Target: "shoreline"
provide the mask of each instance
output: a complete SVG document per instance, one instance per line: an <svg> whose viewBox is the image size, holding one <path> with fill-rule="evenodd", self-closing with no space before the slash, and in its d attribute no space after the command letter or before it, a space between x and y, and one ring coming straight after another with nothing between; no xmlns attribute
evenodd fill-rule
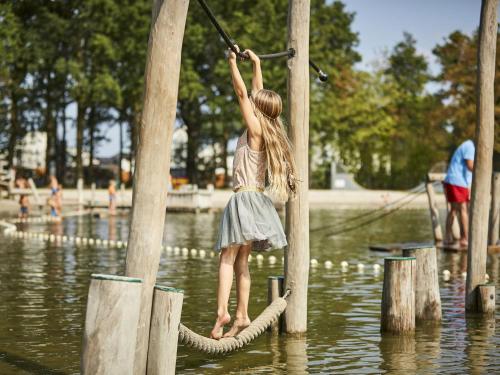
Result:
<svg viewBox="0 0 500 375"><path fill-rule="evenodd" d="M309 204L311 209L370 209L379 208L395 202L395 206L403 204L402 209L428 209L428 201L425 192L415 196L403 198L409 194L407 191L387 190L318 190L314 189L309 191ZM223 209L233 193L230 189L221 190L213 190L211 210L219 210ZM0 214L17 214L19 207L16 197L13 199L4 199L0 200ZM63 204L67 207L71 207L78 206L78 189L63 189ZM128 189L123 191L117 190L117 201L118 205L130 206L132 201L132 189ZM108 200L107 189L95 189L95 202L99 204L107 204ZM37 189L40 196L40 204L46 207L46 201L50 194L49 188ZM446 201L443 194L437 192L436 196L437 202L440 208L445 208ZM91 189L86 189L83 193L83 200L86 204L91 198ZM30 196L30 202L33 212L37 211L36 205L33 196ZM283 204L274 202L278 207L283 206Z"/></svg>

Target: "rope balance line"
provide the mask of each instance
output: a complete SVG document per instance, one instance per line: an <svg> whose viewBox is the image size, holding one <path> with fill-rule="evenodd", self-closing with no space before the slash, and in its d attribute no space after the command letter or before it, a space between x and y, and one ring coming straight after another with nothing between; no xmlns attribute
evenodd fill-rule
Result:
<svg viewBox="0 0 500 375"><path fill-rule="evenodd" d="M337 225L343 226L347 223L359 220L360 219L365 219L370 216L380 211L384 211L389 207L393 206L409 198L414 195L419 195L425 191L425 187L420 186L416 188L412 189L405 195L397 199L382 206L363 213L340 221L340 223L326 225L310 229L311 234L312 233L323 230L332 228ZM399 208L403 207L406 203L399 206Z"/></svg>
<svg viewBox="0 0 500 375"><path fill-rule="evenodd" d="M361 228L381 219L397 211L406 205L407 205L417 198L421 194L425 191L417 193L410 199L402 204L375 217L369 220L364 221L357 224L353 226L348 227L344 227L336 231L325 234L324 237L328 236L329 237L345 233Z"/></svg>
<svg viewBox="0 0 500 375"><path fill-rule="evenodd" d="M241 52L236 49L234 41L230 37L217 20L215 16L212 11L204 0L197 0L218 32L228 47L241 59L246 60L250 58L247 53ZM270 59L282 57L286 57L290 58L295 55L295 51L292 47L289 50L275 53L265 54L258 55L261 60ZM312 60L309 60L309 64L318 74L320 81L326 82L329 76L323 72Z"/></svg>
<svg viewBox="0 0 500 375"><path fill-rule="evenodd" d="M179 341L184 344L192 348L208 354L225 354L239 349L248 344L263 333L271 324L275 322L284 311L287 305L286 299L289 294L288 290L284 296L273 301L256 319L252 321L250 325L234 337L222 338L218 340L213 339L202 336L192 331L181 323L179 327Z"/></svg>

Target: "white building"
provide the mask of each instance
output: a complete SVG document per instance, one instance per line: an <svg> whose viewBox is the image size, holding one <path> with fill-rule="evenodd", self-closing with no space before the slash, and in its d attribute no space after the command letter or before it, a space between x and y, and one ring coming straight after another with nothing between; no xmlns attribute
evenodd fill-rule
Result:
<svg viewBox="0 0 500 375"><path fill-rule="evenodd" d="M47 132L35 131L33 132L29 132L17 143L15 151L14 166L32 170L45 167L45 158L47 143Z"/></svg>

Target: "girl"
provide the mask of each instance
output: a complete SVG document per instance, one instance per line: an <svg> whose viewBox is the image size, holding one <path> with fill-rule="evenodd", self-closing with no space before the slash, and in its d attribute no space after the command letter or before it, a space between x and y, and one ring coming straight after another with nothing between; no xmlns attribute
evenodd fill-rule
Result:
<svg viewBox="0 0 500 375"><path fill-rule="evenodd" d="M253 64L252 95L248 97L246 87L237 66L235 53L229 50L229 63L232 80L246 128L238 141L233 164L233 189L235 193L230 199L225 209L221 220L216 250L221 251L220 257L217 304L217 319L210 336L215 339L234 336L249 325L248 306L250 287L250 276L248 266L248 257L252 249L258 251L266 251L276 248L283 248L287 243L280 219L271 200L264 193L266 173L270 192L279 199L286 200L296 192L295 164L291 152L291 146L280 118L282 104L280 96L275 92L263 89L262 75L259 58L250 50L245 50ZM228 310L228 303L234 272L236 273L237 298L236 316L231 329L223 336L223 328L231 319Z"/></svg>

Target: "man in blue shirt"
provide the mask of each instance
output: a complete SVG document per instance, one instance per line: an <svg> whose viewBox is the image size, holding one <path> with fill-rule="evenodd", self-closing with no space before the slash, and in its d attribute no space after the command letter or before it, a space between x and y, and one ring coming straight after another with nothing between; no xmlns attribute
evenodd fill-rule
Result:
<svg viewBox="0 0 500 375"><path fill-rule="evenodd" d="M470 198L470 187L472 180L472 173L474 162L475 147L473 141L467 140L460 145L454 153L450 161L444 183L445 194L448 202L451 206L447 217L446 226L446 241L450 242L451 229L455 215L460 219L461 235L460 246L466 247L468 243L468 205Z"/></svg>

